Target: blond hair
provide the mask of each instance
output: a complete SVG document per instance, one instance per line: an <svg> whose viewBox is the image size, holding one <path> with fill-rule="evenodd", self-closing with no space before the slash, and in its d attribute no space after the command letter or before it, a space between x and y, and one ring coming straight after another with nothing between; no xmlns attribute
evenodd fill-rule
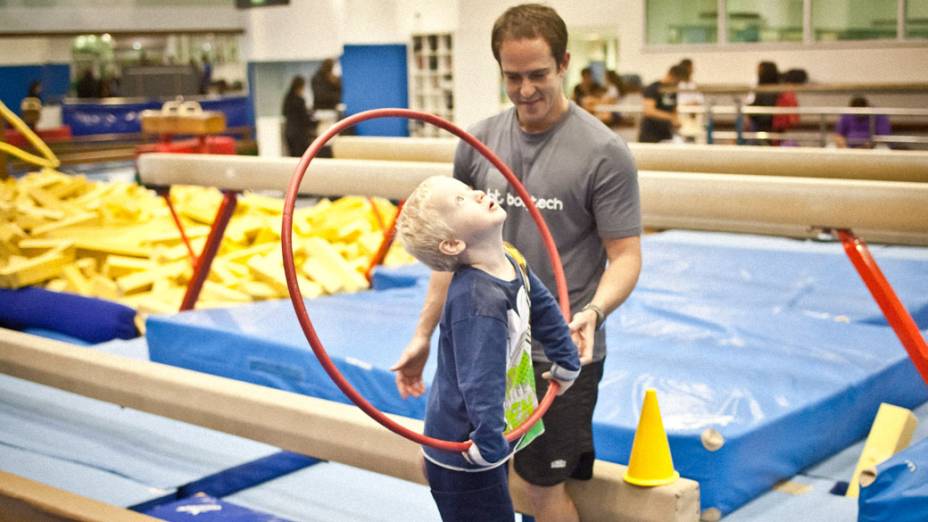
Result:
<svg viewBox="0 0 928 522"><path fill-rule="evenodd" d="M422 181L416 188L406 201L398 218L396 228L399 238L403 245L410 254L433 270L438 271L454 271L460 264L460 260L455 256L443 253L439 247L442 241L455 239L452 230L431 202L433 181L440 176L433 176Z"/></svg>

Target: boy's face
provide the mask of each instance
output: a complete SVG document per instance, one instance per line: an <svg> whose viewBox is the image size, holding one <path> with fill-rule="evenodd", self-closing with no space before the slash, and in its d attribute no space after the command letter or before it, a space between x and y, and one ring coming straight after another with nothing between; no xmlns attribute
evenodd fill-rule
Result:
<svg viewBox="0 0 928 522"><path fill-rule="evenodd" d="M440 214L457 239L461 240L468 244L478 241L489 233L501 229L507 213L491 198L482 191L472 189L460 181L450 177L436 178L432 183L430 202Z"/></svg>
<svg viewBox="0 0 928 522"><path fill-rule="evenodd" d="M507 94L516 107L519 123L526 132L543 132L556 123L567 108L566 100L563 90L563 82L569 57L566 56L559 67L555 61L549 44L541 38L509 39L503 41L500 47L500 65Z"/></svg>

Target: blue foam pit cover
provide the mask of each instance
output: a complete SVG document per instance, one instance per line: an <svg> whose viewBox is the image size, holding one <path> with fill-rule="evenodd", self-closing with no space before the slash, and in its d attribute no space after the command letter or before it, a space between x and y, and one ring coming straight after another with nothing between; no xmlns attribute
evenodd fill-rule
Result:
<svg viewBox="0 0 928 522"><path fill-rule="evenodd" d="M702 507L727 514L775 485L864 437L881 401L912 408L928 400L928 391L891 328L881 321L882 315L839 244L739 235L673 232L643 236L643 270L634 294L605 321L609 352L593 422L597 458L627 464L645 390L655 388L677 471L700 482ZM300 329L288 300L149 318L147 334L153 360L343 402L345 398L320 367ZM331 358L355 388L380 410L417 418L424 416L424 399L400 400L390 368L412 335L426 291L428 272L420 266L398 270L404 281L414 280L388 289L314 299L306 302L310 317ZM916 311L928 306L928 249L873 248L875 257L907 309ZM725 443L714 452L704 446L701 437L708 430L718 431ZM425 370L426 380L434 374L434 356Z"/></svg>

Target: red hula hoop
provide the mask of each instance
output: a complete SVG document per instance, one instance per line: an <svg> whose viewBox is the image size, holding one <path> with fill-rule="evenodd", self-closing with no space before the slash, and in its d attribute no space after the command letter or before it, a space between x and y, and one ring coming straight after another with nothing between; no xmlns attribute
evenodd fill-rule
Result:
<svg viewBox="0 0 928 522"><path fill-rule="evenodd" d="M435 115L414 110L389 108L365 111L342 119L313 141L302 157L290 181L284 204L281 235L283 264L289 292L299 323L317 358L330 377L345 395L370 417L388 429L416 443L451 452L465 452L472 441L454 442L432 438L404 427L391 419L360 395L342 375L329 357L316 332L308 315L297 280L292 244L292 219L299 188L309 165L326 143L345 129L370 119L392 117L421 120L451 132L475 148L500 171L521 198L536 223L549 255L556 282L558 299L564 316L569 319L570 311L565 277L554 241L541 215L527 191L508 166L495 155L489 148L464 130ZM522 424L507 434L507 440L513 442L520 437L544 415L557 394L559 387L556 381L552 381L534 413Z"/></svg>

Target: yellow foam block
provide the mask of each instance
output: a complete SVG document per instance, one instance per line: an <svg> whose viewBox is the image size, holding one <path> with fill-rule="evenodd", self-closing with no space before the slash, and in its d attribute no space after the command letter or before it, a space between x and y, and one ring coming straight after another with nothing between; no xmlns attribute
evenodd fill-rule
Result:
<svg viewBox="0 0 928 522"><path fill-rule="evenodd" d="M341 290L344 284L338 274L329 269L328 265L319 259L311 256L306 262L301 265L301 269L302 273L321 286L325 292L330 294L335 293Z"/></svg>
<svg viewBox="0 0 928 522"><path fill-rule="evenodd" d="M227 261L247 264L252 257L259 256L263 256L276 249L279 250L281 246L271 243L266 243L222 254L219 257Z"/></svg>
<svg viewBox="0 0 928 522"><path fill-rule="evenodd" d="M112 279L116 279L120 277L131 273L150 270L153 266L149 259L144 258L114 255L108 255L105 260L102 266L102 274Z"/></svg>
<svg viewBox="0 0 928 522"><path fill-rule="evenodd" d="M37 220L52 221L57 221L65 218L67 214L63 210L51 208L43 208L28 204L17 204L15 207L18 213L28 216Z"/></svg>
<svg viewBox="0 0 928 522"><path fill-rule="evenodd" d="M150 249L138 245L134 243L128 243L123 240L105 238L101 237L96 239L86 238L75 238L75 245L78 250L78 255L107 255L114 254L118 255L145 258L149 257Z"/></svg>
<svg viewBox="0 0 928 522"><path fill-rule="evenodd" d="M99 274L95 274L90 278L91 288L91 295L105 299L114 300L121 295L117 284L113 281Z"/></svg>
<svg viewBox="0 0 928 522"><path fill-rule="evenodd" d="M33 187L26 191L31 198L43 208L61 210L67 213L75 213L79 212L79 208L72 204L63 201L53 194L41 188Z"/></svg>
<svg viewBox="0 0 928 522"><path fill-rule="evenodd" d="M98 273L97 268L97 259L90 257L84 257L76 260L74 264L81 270L85 277L91 278Z"/></svg>
<svg viewBox="0 0 928 522"><path fill-rule="evenodd" d="M239 290L251 296L255 299L273 299L286 297L287 293L286 292L282 292L275 287L266 283L258 281L245 280L247 281L242 281L236 286Z"/></svg>
<svg viewBox="0 0 928 522"><path fill-rule="evenodd" d="M0 258L7 257L13 255L19 255L21 251L18 245L28 235L20 226L15 223L2 223L0 226Z"/></svg>
<svg viewBox="0 0 928 522"><path fill-rule="evenodd" d="M157 270L150 270L142 272L134 272L117 278L116 283L119 290L124 294L130 294L136 292L150 289L154 282L160 275Z"/></svg>
<svg viewBox="0 0 928 522"><path fill-rule="evenodd" d="M237 243L245 243L251 241L262 227L264 226L264 222L256 216L251 216L247 215L241 216L236 215L230 222L224 234L224 238Z"/></svg>
<svg viewBox="0 0 928 522"><path fill-rule="evenodd" d="M77 197L69 200L72 204L83 208L91 204L97 204L107 194L113 189L113 185L105 183L91 183L92 189Z"/></svg>
<svg viewBox="0 0 928 522"><path fill-rule="evenodd" d="M271 197L251 192L245 192L239 201L247 210L261 211L270 214L282 214L283 208L283 199L279 198Z"/></svg>
<svg viewBox="0 0 928 522"><path fill-rule="evenodd" d="M233 287L238 284L240 277L230 270L229 266L233 264L219 259L215 259L210 267L209 280L215 281L222 285L229 287Z"/></svg>
<svg viewBox="0 0 928 522"><path fill-rule="evenodd" d="M213 301L231 303L244 303L252 301L252 297L248 294L211 281L205 281L200 297L205 301Z"/></svg>
<svg viewBox="0 0 928 522"><path fill-rule="evenodd" d="M311 261L315 263L320 263L325 267L326 271L335 275L341 282L341 287L348 292L353 292L367 287L368 283L364 277L352 268L331 244L318 238L307 238L302 242L301 247L305 253L306 259L304 266Z"/></svg>
<svg viewBox="0 0 928 522"><path fill-rule="evenodd" d="M55 249L35 257L24 260L18 260L9 264L0 270L0 287L9 288L18 288L38 283L57 276L61 273L62 269L73 262L75 253L74 248Z"/></svg>
<svg viewBox="0 0 928 522"><path fill-rule="evenodd" d="M28 257L32 257L56 248L65 248L74 246L74 241L63 238L29 238L20 240L18 246L22 254Z"/></svg>
<svg viewBox="0 0 928 522"><path fill-rule="evenodd" d="M171 222L170 228L161 229L147 233L141 241L146 244L167 243L183 241L180 233L176 226ZM184 224L184 230L185 234L189 240L206 237L210 231L210 227L202 225L192 225Z"/></svg>
<svg viewBox="0 0 928 522"><path fill-rule="evenodd" d="M271 257L254 257L248 260L247 265L256 279L268 284L283 295L289 295L285 274L282 264ZM323 294L322 286L303 277L298 274L297 279L299 287L304 298L313 298Z"/></svg>
<svg viewBox="0 0 928 522"><path fill-rule="evenodd" d="M280 238L280 230L279 226L275 228L266 224L258 229L257 233L254 238L254 244L273 243L277 243L279 246Z"/></svg>
<svg viewBox="0 0 928 522"><path fill-rule="evenodd" d="M868 468L875 467L909 445L918 420L910 410L882 402L872 425L846 493L847 497L858 497L860 488L859 481L861 472Z"/></svg>
<svg viewBox="0 0 928 522"><path fill-rule="evenodd" d="M60 199L71 197L77 195L78 193L91 187L85 176L81 175L75 176L68 176L61 180L55 185L47 189L50 194Z"/></svg>
<svg viewBox="0 0 928 522"><path fill-rule="evenodd" d="M92 287L90 281L86 278L78 267L73 264L63 267L61 274L68 284L68 289L73 292L81 295L88 296L92 294Z"/></svg>
<svg viewBox="0 0 928 522"><path fill-rule="evenodd" d="M32 234L36 236L41 236L53 231L59 230L78 225L85 225L99 222L98 217L96 213L90 212L83 212L55 222L39 226L32 229Z"/></svg>
<svg viewBox="0 0 928 522"><path fill-rule="evenodd" d="M50 280L45 284L45 288L50 291L65 292L68 288L68 284L66 280L59 278L55 278Z"/></svg>

